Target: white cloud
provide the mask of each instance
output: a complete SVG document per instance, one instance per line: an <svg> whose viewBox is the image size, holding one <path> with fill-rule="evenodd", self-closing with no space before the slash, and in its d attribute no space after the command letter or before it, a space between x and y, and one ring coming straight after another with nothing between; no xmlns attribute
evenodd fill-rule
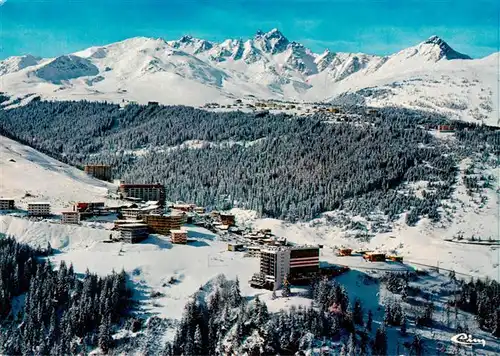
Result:
<svg viewBox="0 0 500 356"><path fill-rule="evenodd" d="M0 0L0 6L1 6L8 0Z"/></svg>

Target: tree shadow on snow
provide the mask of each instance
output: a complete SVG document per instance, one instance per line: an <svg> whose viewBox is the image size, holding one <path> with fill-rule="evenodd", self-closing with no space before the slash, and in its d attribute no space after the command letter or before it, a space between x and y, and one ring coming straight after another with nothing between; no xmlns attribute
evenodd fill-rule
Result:
<svg viewBox="0 0 500 356"><path fill-rule="evenodd" d="M171 249L173 246L171 242L167 240L167 237L162 237L164 238L154 235L149 235L149 237L143 241L142 241L138 244L146 244L155 245L162 249Z"/></svg>
<svg viewBox="0 0 500 356"><path fill-rule="evenodd" d="M210 245L204 241L198 240L189 240L187 244L188 246L199 247L205 247Z"/></svg>
<svg viewBox="0 0 500 356"><path fill-rule="evenodd" d="M203 232L190 230L188 233L189 237L192 238L210 240L210 241L214 240L215 235L205 233Z"/></svg>

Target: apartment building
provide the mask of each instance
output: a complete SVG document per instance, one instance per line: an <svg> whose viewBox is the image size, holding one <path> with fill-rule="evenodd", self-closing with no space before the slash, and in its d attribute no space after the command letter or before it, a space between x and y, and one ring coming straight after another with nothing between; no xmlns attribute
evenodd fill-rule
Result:
<svg viewBox="0 0 500 356"><path fill-rule="evenodd" d="M80 222L80 213L75 211L63 211L62 214L61 223L66 224L79 224Z"/></svg>
<svg viewBox="0 0 500 356"><path fill-rule="evenodd" d="M187 231L183 230L172 230L171 233L171 242L175 244L186 244L187 242Z"/></svg>
<svg viewBox="0 0 500 356"><path fill-rule="evenodd" d="M144 223L130 223L124 224L119 225L120 235L121 240L131 243L136 243L140 242L144 240L148 237L148 226Z"/></svg>
<svg viewBox="0 0 500 356"><path fill-rule="evenodd" d="M150 232L159 234L166 235L172 230L179 230L184 222L184 216L180 215L166 215L168 216L150 214L152 215L147 215L143 217L145 222L148 226Z"/></svg>
<svg viewBox="0 0 500 356"><path fill-rule="evenodd" d="M14 210L15 208L15 204L14 199L0 198L0 210Z"/></svg>
<svg viewBox="0 0 500 356"><path fill-rule="evenodd" d="M112 170L111 166L102 164L89 164L84 166L84 170L87 174L99 179L107 181L111 181L112 177Z"/></svg>
<svg viewBox="0 0 500 356"><path fill-rule="evenodd" d="M121 184L119 188L119 193L122 199L132 198L139 199L143 201L158 201L159 206L164 206L165 202L165 189L163 185L159 184Z"/></svg>
<svg viewBox="0 0 500 356"><path fill-rule="evenodd" d="M51 215L50 207L50 203L48 202L31 202L29 203L28 204L28 215L31 216L47 216Z"/></svg>
<svg viewBox="0 0 500 356"><path fill-rule="evenodd" d="M252 277L250 284L257 287L271 289L281 289L285 276L291 283L307 281L319 273L319 247L315 246L295 246L277 247L274 246L270 247L265 247L260 250L260 271Z"/></svg>

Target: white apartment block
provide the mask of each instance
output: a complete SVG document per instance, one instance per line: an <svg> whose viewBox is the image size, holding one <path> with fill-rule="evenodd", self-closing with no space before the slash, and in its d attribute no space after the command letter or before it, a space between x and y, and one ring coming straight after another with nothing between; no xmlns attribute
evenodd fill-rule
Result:
<svg viewBox="0 0 500 356"><path fill-rule="evenodd" d="M31 202L29 203L28 204L28 215L31 216L46 216L51 215L50 208L50 203L48 202Z"/></svg>
<svg viewBox="0 0 500 356"><path fill-rule="evenodd" d="M62 217L61 222L64 224L79 224L80 222L80 213L75 211L64 211L66 212L62 212Z"/></svg>

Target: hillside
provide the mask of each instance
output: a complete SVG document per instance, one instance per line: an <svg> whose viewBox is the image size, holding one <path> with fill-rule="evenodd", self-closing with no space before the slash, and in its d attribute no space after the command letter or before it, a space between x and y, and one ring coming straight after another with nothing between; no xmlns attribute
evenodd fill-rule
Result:
<svg viewBox="0 0 500 356"><path fill-rule="evenodd" d="M114 102L133 101L144 103L155 101L166 104L202 105L208 102L230 103L239 98L278 99L300 101L329 101L344 93L354 93L370 106L402 106L436 111L454 118L472 122L499 125L494 114L499 107L496 80L499 58L497 53L483 59L473 59L454 50L441 38L434 36L414 46L388 56L377 56L359 53L338 53L327 49L322 53L314 53L303 45L288 39L276 28L266 33L260 31L252 38L246 40L228 39L220 44L188 36L172 41L142 37L133 38L104 46L94 47L60 57L43 59L31 56L12 57L0 62L0 90L19 99L34 93L47 99L64 100L76 100L83 99Z"/></svg>
<svg viewBox="0 0 500 356"><path fill-rule="evenodd" d="M187 227L189 235L195 242L186 246L172 245L165 236L152 235L142 243L134 245L120 243L110 244L104 242L112 232L100 225L66 226L54 221L39 222L2 214L0 218L0 231L33 246L46 246L49 241L57 253L49 259L56 266L62 261L72 265L77 274L84 275L87 269L101 276L123 269L129 274L135 302L134 317L144 321L143 330L132 332L125 326L113 327L112 332L117 348L128 354L140 354L163 347L165 340L174 340L175 330L183 320L183 308L193 294L211 294L220 282L219 274L224 273L229 279L239 277L241 293L249 303L254 303L257 296L277 318L280 308L292 312L298 307L307 308L316 303L303 288L292 288L292 296L284 299L279 291L276 299L271 292L250 288L247 281L258 269L258 259L243 257L244 253L227 251L225 239L204 229L192 226ZM308 223L289 223L275 219L259 219L253 211L233 209L238 225L272 229L275 234L297 243L324 244L320 258L324 263L349 265L351 271L335 279L349 295L353 304L356 299L361 300L365 313L369 310L373 311L374 327L372 337L384 316L383 307L400 299L399 294L388 291L389 285L383 281L386 272L423 270L439 268L440 274L436 272L424 273L411 282L412 289L440 297L455 285L448 280L448 270L454 270L458 278L483 277L497 278L499 262L496 247L487 245L488 236L495 236L498 219L498 185L469 194L463 182L471 162L465 161L460 165L456 191L447 203L455 207L447 219L437 224L425 218L414 227L408 227L402 218L394 224L394 231L387 233L376 233L368 241L354 237L359 232L356 228L346 229L332 223L326 216ZM16 151L16 162L22 163L27 172L36 172L38 179L30 183L31 191L38 192L54 204L81 199L81 194L101 187L92 179L86 178L73 169L14 141L2 138L2 153ZM446 328L446 316L442 302L436 300L435 328L417 328L412 322L407 324L409 332L418 333L423 339L427 352L434 350L436 341L450 350L454 348L449 340L460 323L476 336L486 339L485 355L495 355L499 350L489 332L480 331L471 315L462 311L451 322L452 328ZM386 263L366 263L359 257L337 257L334 252L335 246L348 246L364 249L371 249L404 255L405 265ZM2 176L7 184L1 186L0 195L4 196L16 191L14 182L21 172L13 166L5 165L2 169ZM388 327L388 350L395 350L401 337L398 333L399 327ZM413 318L418 309L407 303L404 307L407 316ZM472 235L483 238L484 245L470 245ZM326 344L331 348L340 347L340 341L334 338ZM56 189L49 189L45 184L46 180L61 184ZM447 242L461 231L463 241ZM247 339L245 345L260 342L252 336ZM498 174L498 170L485 169L484 174ZM481 203L480 195L487 196L486 204ZM320 343L313 343L313 348L325 347ZM230 331L226 342L231 343ZM46 161L52 169L47 169Z"/></svg>
<svg viewBox="0 0 500 356"><path fill-rule="evenodd" d="M92 178L79 169L60 162L29 147L0 135L0 197L14 198L21 208L26 208L28 201L51 201L53 212L58 212L71 206L71 202L82 201L105 201L109 191L115 192L117 186Z"/></svg>

